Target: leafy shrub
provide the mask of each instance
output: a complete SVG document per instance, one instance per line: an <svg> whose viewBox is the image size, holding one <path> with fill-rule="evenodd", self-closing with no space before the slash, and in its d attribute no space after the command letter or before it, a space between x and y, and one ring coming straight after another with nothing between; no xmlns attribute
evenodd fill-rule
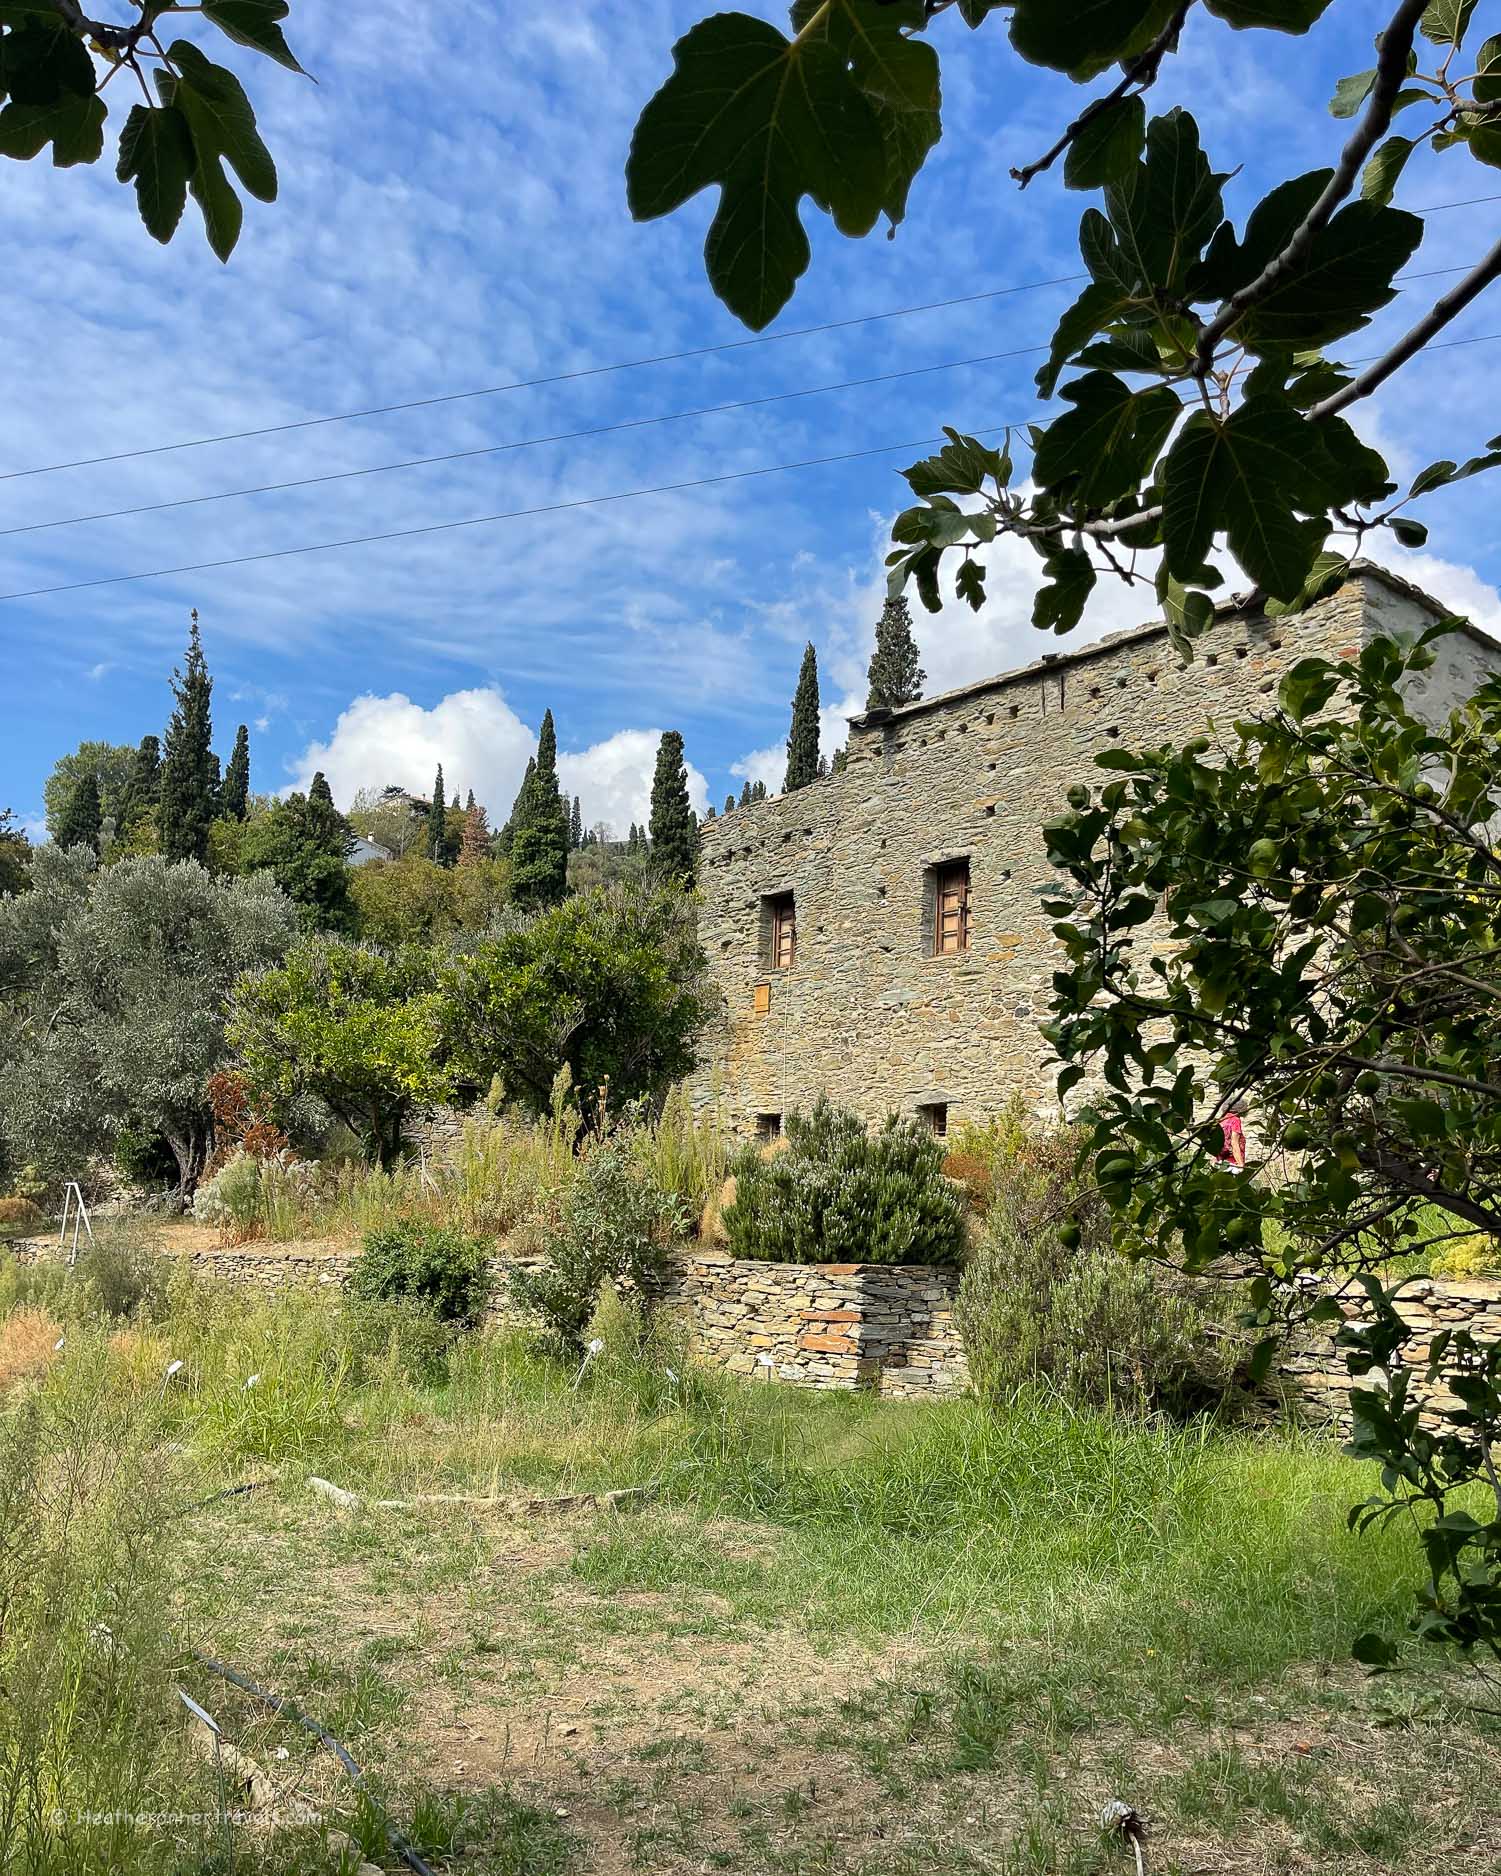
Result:
<svg viewBox="0 0 1501 1876"><path fill-rule="evenodd" d="M352 1383L364 1386L383 1376L394 1376L419 1384L443 1381L459 1330L458 1323L440 1318L424 1301L409 1297L381 1301L347 1297L340 1318L341 1341L348 1356Z"/></svg>
<svg viewBox="0 0 1501 1876"><path fill-rule="evenodd" d="M115 1167L128 1182L139 1187L176 1187L179 1177L177 1161L170 1145L162 1135L149 1130L124 1128L116 1138L113 1156Z"/></svg>
<svg viewBox="0 0 1501 1876"><path fill-rule="evenodd" d="M158 1249L120 1232L101 1229L93 1243L80 1253L71 1273L75 1282L86 1287L79 1312L85 1316L121 1319L159 1312L166 1300L167 1272Z"/></svg>
<svg viewBox="0 0 1501 1876"><path fill-rule="evenodd" d="M490 1246L450 1228L416 1221L397 1221L365 1233L362 1250L350 1274L349 1291L356 1299L368 1301L414 1300L426 1306L440 1321L470 1325L482 1314L490 1287Z"/></svg>
<svg viewBox="0 0 1501 1876"><path fill-rule="evenodd" d="M1458 1238L1432 1256L1429 1266L1429 1274L1438 1279L1464 1281L1496 1275L1501 1269L1501 1244L1492 1235L1476 1232Z"/></svg>
<svg viewBox="0 0 1501 1876"><path fill-rule="evenodd" d="M992 1171L993 1199L984 1236L971 1255L961 1282L955 1311L975 1391L992 1402L1005 1402L1026 1385L1041 1383L1074 1405L1165 1412L1178 1418L1211 1408L1232 1391L1246 1347L1206 1306L1200 1296L1148 1266L1126 1260L1112 1247L1108 1212L1092 1182L1078 1167L1076 1135L1060 1130L1024 1136L997 1157Z"/></svg>
<svg viewBox="0 0 1501 1876"><path fill-rule="evenodd" d="M193 1215L199 1222L219 1226L232 1236L242 1240L269 1235L286 1211L305 1212L318 1180L318 1168L309 1162L259 1157L246 1142L211 1178L201 1184L194 1196Z"/></svg>
<svg viewBox="0 0 1501 1876"><path fill-rule="evenodd" d="M810 1114L788 1116L785 1150L768 1159L749 1148L736 1159L736 1199L722 1214L731 1255L742 1258L799 1263L838 1262L939 1265L956 1262L965 1247L965 1200L943 1176L943 1152L932 1134L917 1124L890 1116L876 1132L868 1133L859 1118L821 1098Z"/></svg>
<svg viewBox="0 0 1501 1876"><path fill-rule="evenodd" d="M950 1151L943 1160L942 1169L945 1177L963 1187L971 1210L981 1218L988 1212L993 1196L993 1180L991 1170L985 1160L975 1155L961 1151Z"/></svg>
<svg viewBox="0 0 1501 1876"><path fill-rule="evenodd" d="M513 1273L510 1293L517 1305L541 1318L551 1340L569 1353L580 1350L603 1284L616 1291L626 1287L648 1304L659 1287L670 1242L684 1231L685 1219L679 1202L663 1192L623 1146L611 1140L595 1147L581 1160L575 1180L563 1198L557 1224L546 1235L540 1265Z"/></svg>

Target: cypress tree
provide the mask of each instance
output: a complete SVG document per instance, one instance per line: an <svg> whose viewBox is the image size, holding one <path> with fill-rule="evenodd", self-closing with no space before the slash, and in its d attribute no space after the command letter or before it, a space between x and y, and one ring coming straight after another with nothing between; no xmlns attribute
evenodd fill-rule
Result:
<svg viewBox="0 0 1501 1876"><path fill-rule="evenodd" d="M769 798L766 783L758 780L752 787L751 796L752 802L762 802Z"/></svg>
<svg viewBox="0 0 1501 1876"><path fill-rule="evenodd" d="M583 846L583 823L580 797L576 794L573 798L570 817L569 844L571 850L577 850Z"/></svg>
<svg viewBox="0 0 1501 1876"><path fill-rule="evenodd" d="M739 806L744 807L750 805L753 798L751 782L747 779L743 785L739 801Z"/></svg>
<svg viewBox="0 0 1501 1876"><path fill-rule="evenodd" d="M736 799L732 792L726 796L723 812L727 814L733 811L736 805Z"/></svg>
<svg viewBox="0 0 1501 1876"><path fill-rule="evenodd" d="M191 612L190 638L184 668L173 673L172 688L176 703L164 738L159 807L160 845L168 862L207 859L209 827L216 813L217 765L212 753L211 682L202 650L197 610Z"/></svg>
<svg viewBox="0 0 1501 1876"><path fill-rule="evenodd" d="M530 789L535 770L535 757L529 759L509 816L495 839L496 852L506 857L511 856L516 828L525 817L530 799Z"/></svg>
<svg viewBox="0 0 1501 1876"><path fill-rule="evenodd" d="M60 849L82 844L89 847L97 854L100 849L103 821L101 800L96 776L90 771L84 774L75 785L57 825L55 842Z"/></svg>
<svg viewBox="0 0 1501 1876"><path fill-rule="evenodd" d="M790 730L787 742L787 764L783 790L788 793L808 785L817 778L819 750L819 696L816 654L810 641L805 648L793 701Z"/></svg>
<svg viewBox="0 0 1501 1876"><path fill-rule="evenodd" d="M875 647L868 670L868 690L866 709L894 709L916 701L921 697L926 674L920 667L908 600L904 594L886 600L876 631Z"/></svg>
<svg viewBox="0 0 1501 1876"><path fill-rule="evenodd" d="M447 837L443 770L440 763L437 769L433 793L427 816L426 833L427 858L441 865L446 863Z"/></svg>
<svg viewBox="0 0 1501 1876"><path fill-rule="evenodd" d="M328 808L333 808L334 800L331 789L322 770L316 772L309 787L308 796L309 801L322 804Z"/></svg>
<svg viewBox="0 0 1501 1876"><path fill-rule="evenodd" d="M834 753L831 766L831 772L836 775L841 773L845 770L848 759L848 753L847 748L843 746Z"/></svg>
<svg viewBox="0 0 1501 1876"><path fill-rule="evenodd" d="M660 739L651 794L650 837L657 863L664 876L686 886L693 885L696 873L697 845L696 820L689 800L683 738L678 731L665 731Z"/></svg>
<svg viewBox="0 0 1501 1876"><path fill-rule="evenodd" d="M224 779L220 805L224 817L243 822L246 818L248 809L250 770L248 731L247 725L241 724L237 730L232 753Z"/></svg>
<svg viewBox="0 0 1501 1876"><path fill-rule="evenodd" d="M540 729L537 756L514 812L512 895L517 904L528 908L543 907L561 902L566 893L568 817L558 786L556 735L551 709L545 712Z"/></svg>

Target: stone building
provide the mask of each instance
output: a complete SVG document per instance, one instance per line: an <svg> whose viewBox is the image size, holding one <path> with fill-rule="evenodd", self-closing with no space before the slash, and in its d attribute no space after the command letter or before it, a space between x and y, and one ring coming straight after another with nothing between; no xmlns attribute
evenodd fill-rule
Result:
<svg viewBox="0 0 1501 1876"><path fill-rule="evenodd" d="M891 1111L924 1117L937 1129L995 1113L1015 1090L1031 1105L1048 1100L1053 1082L1038 1024L1045 1014L1056 948L1037 891L1051 880L1039 832L1075 781L1099 779L1091 758L1114 743L1146 745L1218 730L1233 741L1233 720L1268 705L1284 672L1301 656L1353 657L1370 636L1423 630L1443 610L1412 586L1364 563L1338 591L1299 616L1274 621L1233 605L1222 610L1190 666L1182 666L1160 622L1139 627L893 711L852 719L844 770L794 793L730 811L702 828L700 938L724 1002L691 1085L695 1104L717 1103L735 1133L777 1133L783 1116L825 1094L874 1121ZM1441 642L1439 661L1413 688L1440 715L1501 667L1501 646L1471 628Z"/></svg>

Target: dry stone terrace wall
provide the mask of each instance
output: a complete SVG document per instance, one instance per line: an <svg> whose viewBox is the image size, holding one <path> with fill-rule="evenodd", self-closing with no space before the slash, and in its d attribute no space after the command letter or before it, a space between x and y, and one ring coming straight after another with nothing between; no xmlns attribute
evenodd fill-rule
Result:
<svg viewBox="0 0 1501 1876"><path fill-rule="evenodd" d="M1419 631L1437 615L1431 602L1383 574L1362 572L1303 616L1277 621L1237 612L1220 617L1189 667L1181 667L1161 626L1144 627L897 711L853 720L845 770L789 795L731 811L702 828L700 937L723 1004L690 1087L698 1105L717 1103L737 1134L826 1095L871 1119L943 1105L949 1123L998 1111L1015 1090L1032 1106L1051 1101L1048 1049L1039 1034L1057 950L1037 895L1051 880L1039 831L1077 780L1102 780L1091 759L1112 746L1185 740L1212 727L1231 743L1235 719L1269 706L1283 673L1304 655L1350 658L1378 631ZM1477 633L1449 639L1421 685L1422 701L1440 715L1498 666L1497 647ZM931 956L933 869L956 859L969 862L971 926L968 950ZM769 900L790 892L796 909L796 957L790 968L772 966Z"/></svg>
<svg viewBox="0 0 1501 1876"><path fill-rule="evenodd" d="M1469 1329L1481 1342L1501 1341L1501 1280L1487 1279L1465 1281L1422 1279L1405 1286L1397 1302L1398 1313L1416 1332L1403 1353L1403 1364L1409 1374L1409 1399L1423 1404L1426 1424L1438 1425L1435 1410L1460 1406L1458 1399L1441 1388L1430 1390L1425 1380L1430 1338L1442 1329ZM1278 1369L1310 1419L1348 1424L1350 1383L1343 1360L1327 1332L1292 1350ZM1344 1305L1346 1319L1355 1320L1361 1315L1358 1301ZM1384 1386L1386 1378L1379 1370L1373 1376L1374 1385Z"/></svg>
<svg viewBox="0 0 1501 1876"><path fill-rule="evenodd" d="M700 1358L744 1376L769 1376L785 1383L827 1389L865 1388L896 1398L948 1398L964 1392L969 1375L952 1311L959 1275L953 1270L868 1264L785 1265L735 1259L701 1247L674 1258L663 1303L687 1326ZM303 1286L343 1287L356 1251L299 1252L295 1247L250 1245L194 1253L188 1259L195 1273L271 1293ZM1421 1281L1409 1286L1399 1307L1418 1332L1405 1357L1414 1370L1425 1364L1429 1336L1440 1327L1469 1327L1483 1340L1501 1339L1501 1280ZM1347 1422L1349 1381L1330 1335L1321 1330L1289 1349L1278 1374L1310 1420ZM525 1259L503 1253L494 1260L497 1279L490 1316L497 1323L513 1320L505 1279ZM32 1239L0 1249L24 1265L59 1255L55 1239Z"/></svg>

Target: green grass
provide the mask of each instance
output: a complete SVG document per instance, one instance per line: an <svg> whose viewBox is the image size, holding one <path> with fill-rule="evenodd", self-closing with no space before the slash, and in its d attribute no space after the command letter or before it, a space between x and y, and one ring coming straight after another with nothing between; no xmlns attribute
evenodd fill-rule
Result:
<svg viewBox="0 0 1501 1876"><path fill-rule="evenodd" d="M461 1839L490 1845L477 1869L546 1876L578 1865L573 1792L515 1765L465 1791L446 1790L439 1772L467 1747L412 1745L445 1714L484 1712L491 1736L528 1714L541 1686L596 1685L571 1747L590 1805L612 1798L635 1867L838 1871L841 1876L1115 1870L1081 1795L1112 1783L1212 1845L1260 1832L1293 1849L1265 1869L1410 1868L1434 1814L1421 1784L1361 1777L1332 1788L1322 1761L1246 1743L1254 1726L1371 1735L1376 1697L1349 1667L1349 1641L1364 1628L1399 1631L1420 1572L1410 1531L1352 1536L1343 1514L1372 1482L1326 1437L1122 1420L1033 1394L996 1413L971 1402L904 1403L746 1383L665 1361L654 1369L609 1350L580 1380L511 1336L467 1337L439 1373L396 1318L371 1318L324 1295L264 1300L198 1285L179 1272L128 1326L98 1322L98 1282L49 1280L45 1301L67 1333L53 1372L0 1400L0 1431L15 1440L27 1414L44 1408L88 1530L104 1530L129 1483L87 1455L130 1453L154 1516L128 1524L132 1543L80 1548L36 1494L20 1508L84 1610L129 1610L139 1634L167 1623L303 1703L370 1765L396 1821L447 1858ZM444 1491L547 1494L652 1483L652 1504L629 1515L507 1524L447 1507L340 1518L306 1489L310 1471L374 1498ZM71 1717L48 1735L46 1777L87 1787L106 1749L124 1764L145 1749L113 1707L86 1723L65 1676L36 1679L35 1709ZM188 1672L187 1683L255 1751L276 1745L349 1816L358 1809L314 1744ZM179 1740L157 1642L141 1661L150 1723L140 1777L164 1798L202 1785ZM592 1759L640 1715L642 1693L601 1664L658 1659L677 1675L655 1700L662 1730L596 1775ZM823 1786L853 1779L891 1829L877 1844L830 1825ZM33 1595L0 1638L0 1680L9 1685L44 1639L46 1599ZM1390 1730L1361 1752L1448 1766L1453 1740ZM788 1665L774 1724L736 1683L761 1657ZM720 1741L782 1755L723 1788ZM110 1843L123 1876L172 1866L164 1851ZM93 1846L75 1844L34 1868L103 1869ZM248 1495L192 1508L217 1487L250 1477L270 1481ZM0 1701L0 1764L22 1750ZM1145 1740L1171 1744L1169 1759L1140 1757ZM86 1669L87 1623L70 1644ZM1497 1759L1480 1733L1463 1750ZM286 1868L313 1850L288 1840Z"/></svg>

